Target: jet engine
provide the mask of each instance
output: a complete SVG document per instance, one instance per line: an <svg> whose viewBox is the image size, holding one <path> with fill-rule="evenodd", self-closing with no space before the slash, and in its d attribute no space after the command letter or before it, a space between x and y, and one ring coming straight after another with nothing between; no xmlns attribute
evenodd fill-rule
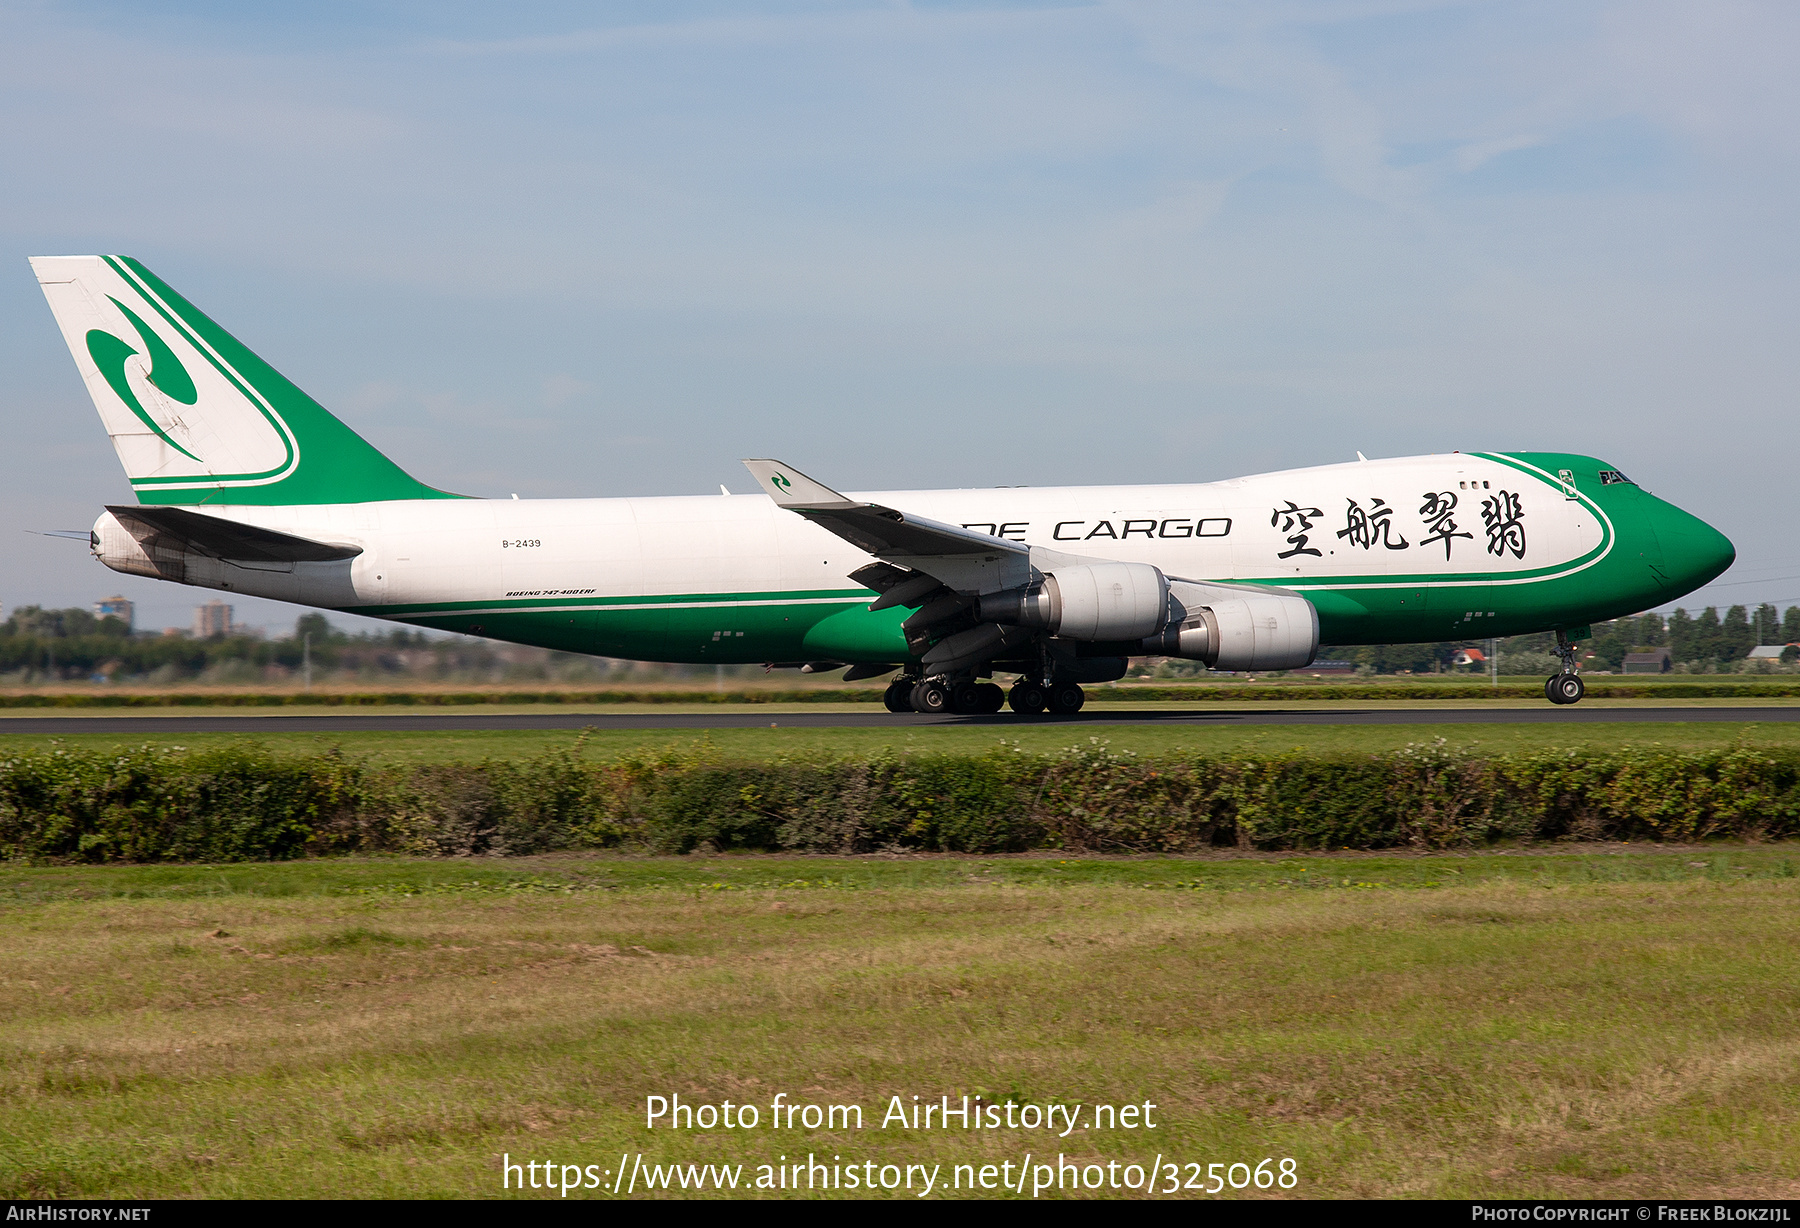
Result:
<svg viewBox="0 0 1800 1228"><path fill-rule="evenodd" d="M1319 647L1319 622L1316 608L1306 598L1287 593L1205 587L1177 581L1170 585L1170 617L1157 633L1142 640L1143 653L1195 659L1220 670L1270 670L1299 668L1311 663Z"/></svg>
<svg viewBox="0 0 1800 1228"><path fill-rule="evenodd" d="M1319 617L1311 602L1295 594L1247 586L1203 585L1168 580L1158 568L1142 563L1101 562L1058 569L1032 585L984 595L979 600L980 622L1044 630L1063 639L1114 644L1134 643L1136 652L1198 660L1221 670L1270 670L1299 668L1313 661L1319 645Z"/></svg>
<svg viewBox="0 0 1800 1228"><path fill-rule="evenodd" d="M1058 569L1036 584L981 596L979 614L981 621L1012 624L1084 641L1134 640L1155 633L1167 620L1169 612L1169 583L1159 569L1146 563L1101 562Z"/></svg>

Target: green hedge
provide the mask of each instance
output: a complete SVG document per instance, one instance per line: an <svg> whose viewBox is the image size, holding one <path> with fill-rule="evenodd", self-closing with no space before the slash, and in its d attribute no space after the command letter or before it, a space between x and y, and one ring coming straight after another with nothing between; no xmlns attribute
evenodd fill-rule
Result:
<svg viewBox="0 0 1800 1228"><path fill-rule="evenodd" d="M336 754L286 755L250 743L196 752L147 748L115 753L60 750L0 759L0 859L106 862L263 860L343 853L389 852L453 856L614 847L681 853L703 848L844 852L887 850L1177 852L1212 846L1269 849L1469 847L1499 840L1777 838L1800 835L1800 752L1739 749L1685 753L1654 749L1480 755L1433 743L1390 753L1137 757L1091 742L1055 756L1004 748L988 754L729 762L703 750L589 763L576 745L536 759L399 767L361 763Z"/></svg>

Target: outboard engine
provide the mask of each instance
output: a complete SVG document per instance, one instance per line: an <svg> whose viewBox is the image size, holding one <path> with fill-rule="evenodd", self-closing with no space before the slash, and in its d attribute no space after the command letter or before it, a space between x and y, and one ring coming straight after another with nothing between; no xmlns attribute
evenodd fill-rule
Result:
<svg viewBox="0 0 1800 1228"><path fill-rule="evenodd" d="M1170 585L1170 618L1157 633L1141 641L1144 653L1198 660L1219 670L1273 670L1301 668L1313 661L1319 646L1319 622L1316 607L1298 594L1194 585L1177 581Z"/></svg>

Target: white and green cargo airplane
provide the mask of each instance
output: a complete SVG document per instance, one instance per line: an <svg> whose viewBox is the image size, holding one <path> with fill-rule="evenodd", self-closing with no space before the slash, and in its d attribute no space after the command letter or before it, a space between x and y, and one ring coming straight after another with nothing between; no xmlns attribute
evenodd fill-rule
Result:
<svg viewBox="0 0 1800 1228"><path fill-rule="evenodd" d="M1221 670L1281 670L1309 665L1320 644L1415 642L1556 631L1564 669L1545 683L1552 702L1575 703L1583 693L1572 646L1589 623L1658 606L1711 581L1734 561L1733 545L1711 526L1644 491L1608 463L1573 454L1475 452L1346 463L1201 484L840 493L777 460L746 460L760 495L491 501L439 491L411 477L132 258L35 257L31 263L133 487L138 503L107 507L91 531L92 553L121 572L554 649L649 661L847 667L846 680L898 673L886 696L891 711L996 711L1008 697L987 679L997 670L1021 675L1009 699L1019 713L1078 711L1086 684L1120 678L1131 655L1181 656Z"/></svg>

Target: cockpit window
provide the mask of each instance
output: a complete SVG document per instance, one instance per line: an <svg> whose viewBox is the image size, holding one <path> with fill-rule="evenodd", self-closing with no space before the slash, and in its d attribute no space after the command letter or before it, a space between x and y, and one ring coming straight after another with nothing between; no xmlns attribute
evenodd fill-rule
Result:
<svg viewBox="0 0 1800 1228"><path fill-rule="evenodd" d="M1619 484L1636 484L1621 472L1616 470L1602 470L1599 475L1602 485Z"/></svg>

